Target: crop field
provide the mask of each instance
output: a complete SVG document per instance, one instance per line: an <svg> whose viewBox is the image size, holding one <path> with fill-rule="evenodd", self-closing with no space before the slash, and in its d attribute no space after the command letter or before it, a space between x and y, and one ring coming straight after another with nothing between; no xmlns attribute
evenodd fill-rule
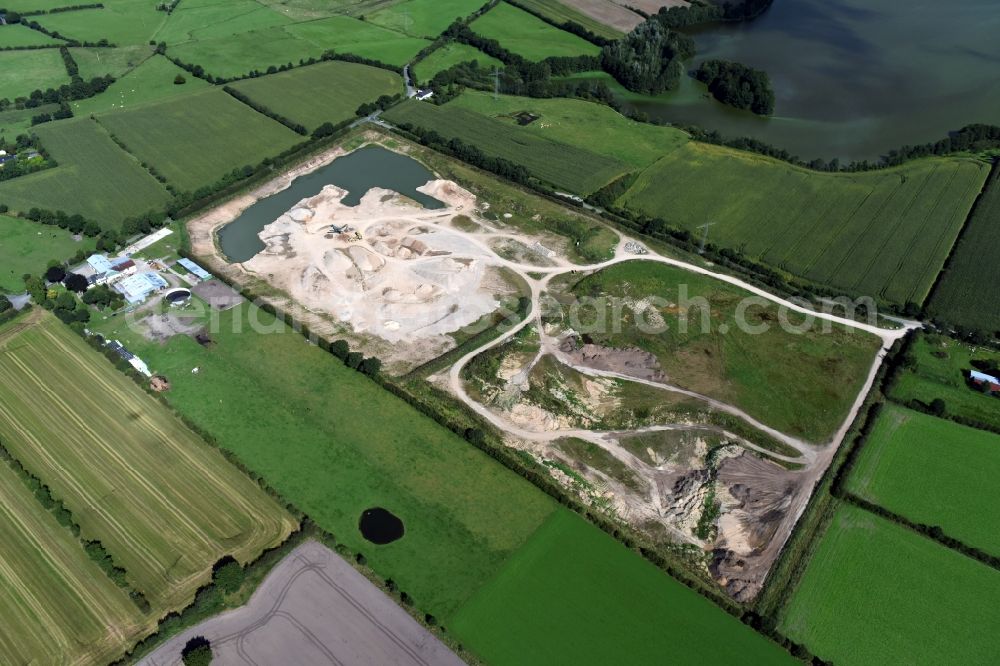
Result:
<svg viewBox="0 0 1000 666"><path fill-rule="evenodd" d="M48 30L79 41L97 42L104 38L111 44L120 46L146 44L168 17L166 13L155 9L155 4L144 0L102 0L104 8L84 9L31 17Z"/></svg>
<svg viewBox="0 0 1000 666"><path fill-rule="evenodd" d="M644 664L663 663L666 655L671 663L737 663L770 664L793 663L786 652L640 558L631 555L604 533L561 507L453 619L448 628L489 663L499 666L562 663L588 665L620 663Z"/></svg>
<svg viewBox="0 0 1000 666"><path fill-rule="evenodd" d="M566 144L556 143L536 134L522 131L519 127L485 117L480 114L449 106L437 106L423 102L409 101L388 111L383 117L394 123L409 123L437 132L448 139L457 137L464 142L478 147L486 154L507 159L525 167L536 177L576 194L588 194L600 188L626 171L628 167L619 161Z"/></svg>
<svg viewBox="0 0 1000 666"><path fill-rule="evenodd" d="M39 49L22 51L0 51L0 98L6 98L11 101L18 97L26 97L36 89L43 90L68 84L70 80L58 49Z"/></svg>
<svg viewBox="0 0 1000 666"><path fill-rule="evenodd" d="M133 155L156 168L171 183L180 190L194 190L214 183L235 168L259 163L264 157L276 155L301 141L301 137L288 128L248 107L217 87L203 92L101 116L99 122L122 141Z"/></svg>
<svg viewBox="0 0 1000 666"><path fill-rule="evenodd" d="M932 296L928 309L931 315L962 326L990 332L1000 332L1000 294L989 286L996 278L996 259L1000 252L1000 167L994 167L985 191L978 203L956 248L953 256Z"/></svg>
<svg viewBox="0 0 1000 666"><path fill-rule="evenodd" d="M42 143L60 166L0 183L0 202L8 205L12 210L26 211L33 207L79 213L107 228L115 228L127 217L163 207L169 199L164 187L145 171L137 161L114 143L103 128L87 117L47 123L35 129Z"/></svg>
<svg viewBox="0 0 1000 666"><path fill-rule="evenodd" d="M169 403L212 435L245 464L265 477L282 495L346 545L365 554L369 564L441 619L449 616L524 543L556 506L548 496L357 372L260 311L247 304L220 314L212 338L215 344L207 350L188 336L175 337L162 346L126 329L114 335L172 381ZM363 538L357 528L360 513L374 506L386 507L405 522L405 538L378 548Z"/></svg>
<svg viewBox="0 0 1000 666"><path fill-rule="evenodd" d="M484 37L496 40L508 50L532 61L539 61L549 57L562 56L597 55L601 52L599 47L571 33L558 29L527 12L501 1L496 7L474 21L470 26L474 32Z"/></svg>
<svg viewBox="0 0 1000 666"><path fill-rule="evenodd" d="M412 71L415 81L422 82L428 82L438 73L460 63L477 61L481 67L503 67L503 63L475 48L465 44L456 42L448 42L432 52L413 67Z"/></svg>
<svg viewBox="0 0 1000 666"><path fill-rule="evenodd" d="M407 0L370 14L365 14L365 21L411 36L433 39L439 35L458 18L465 18L483 6L482 0Z"/></svg>
<svg viewBox="0 0 1000 666"><path fill-rule="evenodd" d="M621 202L627 207L693 231L708 220L715 223L710 232L713 242L742 250L747 255L822 284L896 303L923 302L944 262L987 175L989 166L975 159L937 158L915 161L901 167L862 173L822 174L764 157L706 144L690 143L671 153L643 172Z"/></svg>
<svg viewBox="0 0 1000 666"><path fill-rule="evenodd" d="M354 117L356 109L363 103L374 101L380 96L401 93L403 89L402 77L384 69L346 62L330 61L258 78L232 83L232 87L246 95L254 101L313 130L324 122L337 123Z"/></svg>
<svg viewBox="0 0 1000 666"><path fill-rule="evenodd" d="M161 55L154 55L146 60L117 80L102 94L82 100L70 102L74 114L78 116L131 109L140 105L205 89L211 86L208 82L192 76ZM179 85L173 82L178 73L185 78L185 83Z"/></svg>
<svg viewBox="0 0 1000 666"><path fill-rule="evenodd" d="M840 426L863 385L881 342L873 335L836 325L825 331L819 319L800 332L786 331L780 324L778 306L758 299L749 302L742 316L739 309L748 293L717 280L662 264L637 261L617 264L579 280L571 289L576 298L597 297L597 303L579 310L579 321L567 323L599 345L617 348L638 347L655 355L670 383L737 406L768 426L815 443L826 443ZM658 315L664 323L644 333L636 323L641 319L652 323ZM600 307L607 297L624 299L624 308ZM641 303L650 297L664 299L645 308L627 303ZM786 313L789 324L800 325L805 317Z"/></svg>
<svg viewBox="0 0 1000 666"><path fill-rule="evenodd" d="M1000 427L1000 399L986 395L967 386L965 382L965 374L973 368L972 360L1000 362L1000 353L984 348L974 347L942 336L922 334L915 341L909 353L915 361L915 367L903 370L890 392L890 397L902 403L916 400L927 405L939 398L945 401L947 415L953 415Z"/></svg>
<svg viewBox="0 0 1000 666"><path fill-rule="evenodd" d="M792 639L805 644L813 653L840 666L899 663L916 665L996 663L1000 656L1000 648L994 640L984 640L1000 622L1000 607L994 601L1000 593L1000 572L938 544L927 538L853 506L841 505L818 546L783 616L780 628Z"/></svg>
<svg viewBox="0 0 1000 666"><path fill-rule="evenodd" d="M645 168L688 142L688 134L676 129L636 122L602 104L576 99L558 98L544 99L503 95L496 99L489 93L468 90L447 104L444 109L459 108L503 121L519 132L533 134L612 158L634 167ZM525 111L541 117L525 126L518 125L514 116Z"/></svg>
<svg viewBox="0 0 1000 666"><path fill-rule="evenodd" d="M76 47L68 49L79 68L80 76L86 80L99 76L110 74L119 78L148 59L152 56L154 47L150 45L130 46L117 48L103 47Z"/></svg>
<svg viewBox="0 0 1000 666"><path fill-rule="evenodd" d="M152 628L153 618L146 619L133 602L87 555L76 537L39 503L29 488L5 462L0 461L0 540L3 544L3 565L0 569L0 587L3 591L4 604L0 616L0 650L6 663L107 663L118 657L132 643Z"/></svg>
<svg viewBox="0 0 1000 666"><path fill-rule="evenodd" d="M39 312L9 325L0 340L4 353L0 362L0 437L14 457L51 488L53 496L63 501L81 527L81 538L101 540L134 588L141 590L156 611L175 610L189 603L196 589L210 580L212 567L222 556L231 555L243 563L285 540L296 522L257 485L190 430L53 316Z"/></svg>
<svg viewBox="0 0 1000 666"><path fill-rule="evenodd" d="M24 291L23 275L27 273L38 275L44 271L48 262L53 259L64 260L75 254L79 249L90 250L94 248L94 241L86 238L80 242L74 241L70 233L57 227L44 225L34 222L0 214L0 293L20 293Z"/></svg>
<svg viewBox="0 0 1000 666"><path fill-rule="evenodd" d="M520 5L560 23L571 22L578 24L597 35L612 40L617 39L643 21L643 17L610 0L519 0Z"/></svg>
<svg viewBox="0 0 1000 666"><path fill-rule="evenodd" d="M865 445L849 480L850 491L867 500L880 505L915 522L940 526L949 536L993 554L1000 554L1000 535L991 521L1000 511L1000 498L993 490L994 480L1000 477L1000 436L906 409L889 403L883 411Z"/></svg>
<svg viewBox="0 0 1000 666"><path fill-rule="evenodd" d="M63 41L53 38L38 31L33 30L22 24L0 26L0 48L19 47L52 44L63 44Z"/></svg>

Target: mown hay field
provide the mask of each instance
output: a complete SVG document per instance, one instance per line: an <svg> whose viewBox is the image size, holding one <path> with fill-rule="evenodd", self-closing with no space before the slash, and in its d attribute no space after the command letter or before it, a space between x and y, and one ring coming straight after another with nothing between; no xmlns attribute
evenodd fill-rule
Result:
<svg viewBox="0 0 1000 666"><path fill-rule="evenodd" d="M581 305L574 319L573 308L567 306L565 324L586 335L596 344L619 349L637 347L655 355L670 383L735 406L772 428L819 444L828 442L847 416L866 379L881 343L875 335L831 323L827 331L823 320L816 320L797 331L806 316L780 311L777 305L713 278L654 262L634 261L614 265L580 279L571 289ZM781 325L781 316L786 316L789 327Z"/></svg>
<svg viewBox="0 0 1000 666"><path fill-rule="evenodd" d="M962 326L994 333L1000 332L1000 292L994 287L1000 261L1000 167L994 167L986 188L969 220L950 261L944 272L928 306L931 315Z"/></svg>
<svg viewBox="0 0 1000 666"><path fill-rule="evenodd" d="M233 88L246 95L254 102L307 127L310 131L325 122L337 123L352 118L360 104L376 100L380 96L402 93L403 87L402 77L391 71L359 64L330 61L258 78L250 79L231 84Z"/></svg>
<svg viewBox="0 0 1000 666"><path fill-rule="evenodd" d="M484 3L480 0L405 0L370 14L365 14L365 21L410 36L434 39L448 28L456 19L465 18L482 7Z"/></svg>
<svg viewBox="0 0 1000 666"><path fill-rule="evenodd" d="M895 663L918 665L996 663L1000 658L1000 648L992 637L996 626L1000 626L1000 607L994 602L1000 593L1000 572L918 534L851 505L840 505L781 618L780 629L793 640L803 643L815 654L840 666Z"/></svg>
<svg viewBox="0 0 1000 666"><path fill-rule="evenodd" d="M561 507L453 619L448 628L467 645L475 646L478 655L496 666L566 663L580 665L678 663L731 664L777 664L794 663L787 652L637 556L624 557L626 551L603 532Z"/></svg>
<svg viewBox="0 0 1000 666"><path fill-rule="evenodd" d="M248 165L255 166L266 157L276 155L302 141L302 137L283 125L255 111L218 88L212 88L205 91L98 117L99 123L119 139L136 158L152 166L180 191L191 191L213 184L233 170Z"/></svg>
<svg viewBox="0 0 1000 666"><path fill-rule="evenodd" d="M600 54L600 47L570 33L553 26L525 11L501 1L497 6L478 18L470 24L470 28L476 33L484 37L496 40L508 50L532 61L539 61L549 57L596 55Z"/></svg>
<svg viewBox="0 0 1000 666"><path fill-rule="evenodd" d="M80 526L82 539L99 540L126 574L128 582L148 599L155 617L189 604L197 588L210 580L214 563L228 554L245 563L285 539L296 524L282 506L189 429L52 315L39 311L10 323L0 334L0 440L13 457L50 488L53 497L62 500Z"/></svg>
<svg viewBox="0 0 1000 666"><path fill-rule="evenodd" d="M165 42L171 47L194 40L203 40L207 41L269 27L291 24L292 20L279 11L252 0L207 1L180 2L156 34L156 40Z"/></svg>
<svg viewBox="0 0 1000 666"><path fill-rule="evenodd" d="M22 293L24 289L23 274L30 273L37 276L44 272L50 260L66 260L82 249L89 252L95 245L93 239L83 238L80 242L74 241L70 232L53 226L47 226L21 218L0 215L0 293Z"/></svg>
<svg viewBox="0 0 1000 666"><path fill-rule="evenodd" d="M881 413L865 444L849 479L848 489L859 496L916 522L941 527L945 533L965 543L1000 556L1000 534L992 519L1000 512L1000 498L994 490L995 479L1000 478L1000 435L974 429L888 403Z"/></svg>
<svg viewBox="0 0 1000 666"><path fill-rule="evenodd" d="M457 138L491 156L504 158L528 169L535 177L576 194L588 194L600 188L625 172L629 167L617 160L566 144L552 141L540 135L524 131L518 127L449 105L437 106L425 102L409 101L389 110L384 116L391 123L407 123L434 131L448 139Z"/></svg>
<svg viewBox="0 0 1000 666"><path fill-rule="evenodd" d="M985 394L966 385L965 375L973 368L972 360L1000 363L1000 353L981 347L975 347L943 336L920 333L913 343L908 353L913 359L914 365L903 369L890 389L890 397L905 404L915 401L928 405L937 398L945 402L947 415L965 418L1000 428L1000 399Z"/></svg>
<svg viewBox="0 0 1000 666"><path fill-rule="evenodd" d="M621 200L623 206L693 231L711 221L710 240L718 245L739 249L749 256L808 279L854 294L870 296L895 303L923 302L946 258L988 173L988 165L972 158L934 158L915 161L900 167L871 172L830 174L814 172L765 157L711 145L692 142L672 152L643 172Z"/></svg>
<svg viewBox="0 0 1000 666"><path fill-rule="evenodd" d="M496 99L489 93L469 90L448 103L444 109L463 109L505 122L514 133L532 134L611 158L637 168L645 168L688 142L688 135L680 130L634 121L604 105L579 99L557 98L545 99L503 95ZM526 125L518 125L514 116L522 112L531 113L540 117Z"/></svg>
<svg viewBox="0 0 1000 666"><path fill-rule="evenodd" d="M26 97L36 89L44 91L49 88L57 88L62 85L70 83L70 79L58 49L35 49L31 50L7 51L0 52L0 98L6 98L12 102L18 97Z"/></svg>
<svg viewBox="0 0 1000 666"><path fill-rule="evenodd" d="M411 72L416 82L428 82L438 73L460 63L475 61L482 67L493 68L503 68L503 63L497 59L487 55L475 48L465 44L456 42L447 42L414 65Z"/></svg>
<svg viewBox="0 0 1000 666"><path fill-rule="evenodd" d="M0 541L3 545L0 585L4 601L0 614L0 651L6 664L109 663L154 626L155 617L145 617L136 604L88 556L77 538L42 506L25 483L4 461L0 461Z"/></svg>
<svg viewBox="0 0 1000 666"><path fill-rule="evenodd" d="M138 161L115 144L103 127L87 117L52 122L33 128L43 145L59 166L0 183L0 201L14 210L24 212L33 207L81 214L108 229L117 228L123 219L155 209L162 209L170 198L166 189L142 168Z"/></svg>

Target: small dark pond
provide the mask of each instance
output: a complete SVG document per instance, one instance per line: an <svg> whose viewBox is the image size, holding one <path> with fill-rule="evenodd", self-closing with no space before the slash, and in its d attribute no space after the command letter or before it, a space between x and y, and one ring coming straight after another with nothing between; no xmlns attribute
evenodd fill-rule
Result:
<svg viewBox="0 0 1000 666"><path fill-rule="evenodd" d="M404 534L404 525L400 519L386 509L376 507L368 509L363 512L359 521L359 528L362 534L368 541L380 545L388 544L401 538Z"/></svg>
<svg viewBox="0 0 1000 666"><path fill-rule="evenodd" d="M414 159L371 144L339 158L311 173L296 177L288 188L256 202L235 219L220 230L218 235L221 251L232 262L246 262L265 248L258 234L267 225L292 208L299 200L316 195L326 184L333 184L350 192L343 202L350 206L356 206L364 195L373 187L386 188L404 195L431 209L442 208L443 203L415 189L436 178L433 173Z"/></svg>

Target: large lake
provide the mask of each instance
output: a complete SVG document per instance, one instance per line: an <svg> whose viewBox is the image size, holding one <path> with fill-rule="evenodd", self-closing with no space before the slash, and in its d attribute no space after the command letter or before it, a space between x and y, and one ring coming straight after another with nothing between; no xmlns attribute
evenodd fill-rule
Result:
<svg viewBox="0 0 1000 666"><path fill-rule="evenodd" d="M443 203L415 189L436 178L434 174L416 160L375 145L369 145L337 159L312 172L295 178L288 188L258 201L246 209L240 216L220 229L218 236L221 252L232 262L246 262L266 247L258 236L264 227L295 206L300 200L318 194L325 185L332 184L349 191L342 203L354 207L370 189L377 187L389 189L404 195L431 209L444 207Z"/></svg>
<svg viewBox="0 0 1000 666"><path fill-rule="evenodd" d="M714 25L694 33L699 50L690 68L711 57L734 60L768 71L777 96L775 116L767 119L727 107L706 96L704 86L687 77L679 90L652 99L625 95L629 104L661 119L718 130L728 136L749 135L786 149L802 158L872 159L897 146L933 141L968 123L1000 123L1000 0L778 0L761 16L751 22Z"/></svg>

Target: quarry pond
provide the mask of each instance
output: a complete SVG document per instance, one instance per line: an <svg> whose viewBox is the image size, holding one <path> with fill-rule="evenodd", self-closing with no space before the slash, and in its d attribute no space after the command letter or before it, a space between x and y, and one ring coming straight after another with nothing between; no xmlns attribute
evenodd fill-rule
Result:
<svg viewBox="0 0 1000 666"><path fill-rule="evenodd" d="M245 210L235 219L218 231L218 242L223 253L231 262L247 262L266 247L259 237L261 231L302 199L316 195L326 185L333 184L349 192L342 203L354 207L372 187L386 188L407 196L429 209L439 209L445 204L415 189L435 178L434 174L413 158L370 144L311 172L295 178L287 188L256 202Z"/></svg>
<svg viewBox="0 0 1000 666"><path fill-rule="evenodd" d="M702 60L719 58L741 62L769 72L776 95L775 116L763 118L727 107L706 96L703 84L685 76L679 89L654 98L622 93L622 102L654 118L716 130L727 136L750 136L785 149L805 160L817 158L849 160L876 159L889 149L937 140L967 124L1000 122L1000 38L1000 17L995 0L914 0L902 6L897 0L776 0L764 14L750 22L712 25L693 33L699 52L688 68L694 70Z"/></svg>

